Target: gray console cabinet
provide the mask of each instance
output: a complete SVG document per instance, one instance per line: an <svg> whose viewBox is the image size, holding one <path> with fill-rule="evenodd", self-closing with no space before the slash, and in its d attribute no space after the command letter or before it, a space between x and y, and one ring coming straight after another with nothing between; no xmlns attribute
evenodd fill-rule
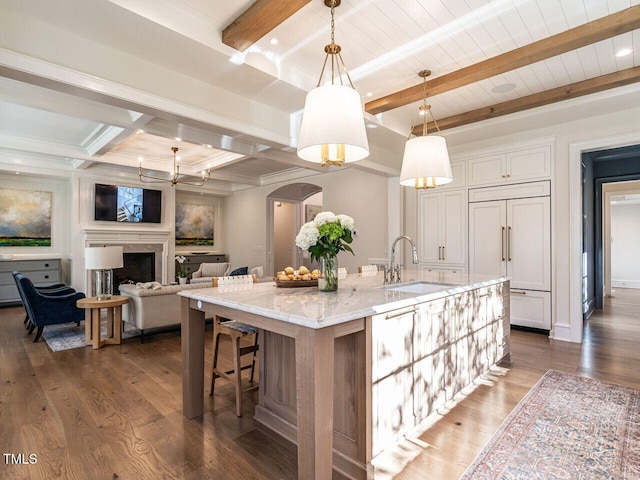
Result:
<svg viewBox="0 0 640 480"><path fill-rule="evenodd" d="M21 303L20 297L12 275L12 271L17 271L21 273L31 280L37 286L46 286L58 283L62 283L61 264L60 259L39 259L37 260L4 260L0 261L0 304Z"/></svg>

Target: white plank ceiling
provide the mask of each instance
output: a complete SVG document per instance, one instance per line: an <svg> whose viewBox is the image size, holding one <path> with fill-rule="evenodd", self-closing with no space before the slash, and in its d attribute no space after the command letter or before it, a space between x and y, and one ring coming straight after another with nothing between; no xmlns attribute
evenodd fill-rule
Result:
<svg viewBox="0 0 640 480"><path fill-rule="evenodd" d="M34 31L26 32L37 45L39 24L48 24L86 38L89 47L121 50L139 58L290 114L301 111L305 93L316 85L324 57L323 47L330 41L330 13L321 0L314 0L248 49L240 53L221 43L221 31L254 2L250 0L177 0L169 2L146 2L139 0L0 0L0 15L10 14L31 19ZM435 78L639 4L640 0L344 0L336 10L336 38L353 81L364 103L420 83L417 72L428 67ZM34 146L34 156L49 153L69 159L137 167L137 156L144 156L149 167L168 170L174 139L167 119L146 119L150 132L139 133L134 120L119 133L108 128L123 123L110 120L128 111L107 104L87 110L87 99L52 91L48 101L36 101L48 92L23 82L0 77L0 149L28 157L27 138ZM640 29L429 98L436 120L640 65ZM184 164L194 172L206 165L222 180L237 189L277 180L279 174L305 173L295 158L295 144L271 144L271 139L265 138L253 149L268 152L267 146L279 150L278 156L265 157L232 145L224 149L180 147L195 157ZM399 169L402 143L414 121L418 105L412 103L367 119L379 128L370 131L370 141L381 143L399 157L392 162ZM96 145L107 129L111 141ZM11 40L0 43L1 48L12 50ZM632 52L624 57L615 54L626 48ZM387 164L380 174L393 175ZM38 94L32 97L27 93L30 87Z"/></svg>

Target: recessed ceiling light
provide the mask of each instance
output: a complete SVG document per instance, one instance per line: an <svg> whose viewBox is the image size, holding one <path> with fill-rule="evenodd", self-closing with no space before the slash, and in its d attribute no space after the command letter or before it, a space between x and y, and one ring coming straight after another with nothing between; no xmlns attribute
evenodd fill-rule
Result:
<svg viewBox="0 0 640 480"><path fill-rule="evenodd" d="M142 129L138 129L136 133L141 134L142 134L146 132Z"/></svg>
<svg viewBox="0 0 640 480"><path fill-rule="evenodd" d="M16 171L15 174L18 175L21 173L18 171Z"/></svg>
<svg viewBox="0 0 640 480"><path fill-rule="evenodd" d="M369 97L371 97L373 95L372 92L367 92L366 96Z"/></svg>
<svg viewBox="0 0 640 480"><path fill-rule="evenodd" d="M622 57L628 55L632 53L632 49L628 48L623 48L625 49L622 49L616 53L616 57Z"/></svg>
<svg viewBox="0 0 640 480"><path fill-rule="evenodd" d="M366 127L370 129L374 129L377 128L377 125L372 123L368 123L367 122Z"/></svg>
<svg viewBox="0 0 640 480"><path fill-rule="evenodd" d="M270 41L271 44L273 45L277 45L278 43L278 39L276 38L272 38Z"/></svg>
<svg viewBox="0 0 640 480"><path fill-rule="evenodd" d="M175 140L179 142L182 140L180 137L175 137Z"/></svg>
<svg viewBox="0 0 640 480"><path fill-rule="evenodd" d="M491 91L494 93L505 93L515 89L516 88L516 84L512 83L503 83L505 84L498 85L494 87Z"/></svg>

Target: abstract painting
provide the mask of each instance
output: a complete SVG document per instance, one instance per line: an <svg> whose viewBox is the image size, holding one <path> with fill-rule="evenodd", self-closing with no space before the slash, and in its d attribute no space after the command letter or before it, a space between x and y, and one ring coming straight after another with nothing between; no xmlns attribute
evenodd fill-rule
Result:
<svg viewBox="0 0 640 480"><path fill-rule="evenodd" d="M175 238L176 246L214 246L214 240L215 208L213 206L176 203L176 215Z"/></svg>
<svg viewBox="0 0 640 480"><path fill-rule="evenodd" d="M51 246L51 220L52 192L8 189L0 189L0 246L10 246L14 247L33 246L39 247L44 246Z"/></svg>

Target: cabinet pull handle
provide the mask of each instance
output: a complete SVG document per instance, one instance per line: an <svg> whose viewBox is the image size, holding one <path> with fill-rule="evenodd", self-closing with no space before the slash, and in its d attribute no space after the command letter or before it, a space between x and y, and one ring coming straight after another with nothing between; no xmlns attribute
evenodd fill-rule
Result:
<svg viewBox="0 0 640 480"><path fill-rule="evenodd" d="M507 247L508 257L508 261L512 261L511 254L511 235L512 227L510 226L509 225L508 230Z"/></svg>
<svg viewBox="0 0 640 480"><path fill-rule="evenodd" d="M442 259L441 250L442 247L440 245L438 248L438 260L441 260Z"/></svg>
<svg viewBox="0 0 640 480"><path fill-rule="evenodd" d="M501 228L501 247L502 261L505 261L505 228L503 225Z"/></svg>
<svg viewBox="0 0 640 480"><path fill-rule="evenodd" d="M49 278L49 275L45 275L44 278L47 279Z"/></svg>
<svg viewBox="0 0 640 480"><path fill-rule="evenodd" d="M516 295L526 295L527 292L526 291L522 291L510 290L510 293Z"/></svg>
<svg viewBox="0 0 640 480"><path fill-rule="evenodd" d="M47 263L43 266L48 267L49 267L49 264Z"/></svg>
<svg viewBox="0 0 640 480"><path fill-rule="evenodd" d="M385 320L388 320L409 314L414 314L418 310L414 307L410 307L410 308L403 310L395 311L392 313L390 313L385 316Z"/></svg>
<svg viewBox="0 0 640 480"><path fill-rule="evenodd" d="M445 260L445 246L442 246L442 260Z"/></svg>

